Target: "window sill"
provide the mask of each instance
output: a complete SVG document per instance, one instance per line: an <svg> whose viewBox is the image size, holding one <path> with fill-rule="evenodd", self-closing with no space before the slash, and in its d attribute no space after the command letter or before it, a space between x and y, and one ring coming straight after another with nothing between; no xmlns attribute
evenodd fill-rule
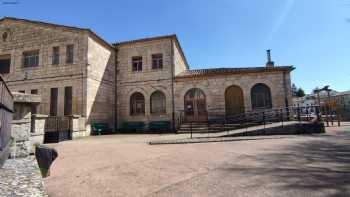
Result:
<svg viewBox="0 0 350 197"><path fill-rule="evenodd" d="M131 114L133 115L129 115L132 117L145 117L145 114Z"/></svg>
<svg viewBox="0 0 350 197"><path fill-rule="evenodd" d="M41 65L36 65L38 66L26 67L22 66L22 68L21 66L22 70L31 70L40 69Z"/></svg>
<svg viewBox="0 0 350 197"><path fill-rule="evenodd" d="M149 114L153 115L167 115L167 113L165 112L156 112L152 113Z"/></svg>

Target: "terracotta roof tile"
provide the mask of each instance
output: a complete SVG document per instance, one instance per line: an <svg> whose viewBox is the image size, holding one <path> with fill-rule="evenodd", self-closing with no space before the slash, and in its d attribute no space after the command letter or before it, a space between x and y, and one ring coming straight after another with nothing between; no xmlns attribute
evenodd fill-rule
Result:
<svg viewBox="0 0 350 197"><path fill-rule="evenodd" d="M179 78L182 78L198 76L217 75L233 74L246 73L264 72L283 71L290 71L294 70L294 66L276 66L272 68L264 67L256 67L228 68L217 68L203 69L187 70L180 73L175 77Z"/></svg>

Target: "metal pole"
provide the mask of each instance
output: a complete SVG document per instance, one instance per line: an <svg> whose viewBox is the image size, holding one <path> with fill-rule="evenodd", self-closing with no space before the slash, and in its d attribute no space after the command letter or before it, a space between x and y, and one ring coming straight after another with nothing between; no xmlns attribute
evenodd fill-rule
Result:
<svg viewBox="0 0 350 197"><path fill-rule="evenodd" d="M299 122L301 122L300 109L299 103L297 106L297 117Z"/></svg>
<svg viewBox="0 0 350 197"><path fill-rule="evenodd" d="M265 129L266 122L265 117L265 112L262 112L263 116L263 119L264 131Z"/></svg>
<svg viewBox="0 0 350 197"><path fill-rule="evenodd" d="M337 113L337 117L338 127L340 127L340 117L339 110L337 110L336 115Z"/></svg>
<svg viewBox="0 0 350 197"><path fill-rule="evenodd" d="M319 121L321 121L320 112L320 106L315 106L316 114L318 122Z"/></svg>
<svg viewBox="0 0 350 197"><path fill-rule="evenodd" d="M193 134L192 133L192 122L190 122L190 138L192 139Z"/></svg>
<svg viewBox="0 0 350 197"><path fill-rule="evenodd" d="M283 109L279 110L281 111L281 122L283 128Z"/></svg>

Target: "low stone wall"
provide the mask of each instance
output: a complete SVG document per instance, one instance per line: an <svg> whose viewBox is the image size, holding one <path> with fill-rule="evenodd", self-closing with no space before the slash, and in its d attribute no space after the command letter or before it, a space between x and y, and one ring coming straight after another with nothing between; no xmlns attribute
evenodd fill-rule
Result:
<svg viewBox="0 0 350 197"><path fill-rule="evenodd" d="M287 125L262 129L255 130L251 131L249 131L249 127L246 132L238 133L227 135L224 137L228 137L249 136L270 135L286 135L305 134L320 133L324 133L325 131L324 123L322 122L314 122L316 123L308 122L301 122L303 123L298 123Z"/></svg>
<svg viewBox="0 0 350 197"><path fill-rule="evenodd" d="M11 136L13 140L11 147L11 158L21 157L25 157L29 155L31 147L30 144L30 138L31 120L29 119L24 119L20 120L13 120L12 123L12 129Z"/></svg>
<svg viewBox="0 0 350 197"><path fill-rule="evenodd" d="M44 139L44 129L45 125L46 115L40 115L36 114L30 118L26 118L19 120L12 120L12 129L11 136L13 139L11 146L11 158L21 157L25 157L29 155L34 153L36 144L42 144Z"/></svg>

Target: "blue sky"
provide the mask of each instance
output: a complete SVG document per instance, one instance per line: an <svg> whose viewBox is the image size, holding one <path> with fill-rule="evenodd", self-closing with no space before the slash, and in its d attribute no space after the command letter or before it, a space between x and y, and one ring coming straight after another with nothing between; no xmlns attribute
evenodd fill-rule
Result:
<svg viewBox="0 0 350 197"><path fill-rule="evenodd" d="M292 82L310 92L314 87L328 84L337 91L350 90L350 0L224 0L178 0L174 1L166 0L131 0L97 1L61 0L57 1L39 0L0 0L0 17L10 16L90 28L109 42L113 42L167 34L177 33L191 67L192 68L264 66L266 59L266 49L271 48L273 60L279 65L293 65L297 68L292 74Z"/></svg>

